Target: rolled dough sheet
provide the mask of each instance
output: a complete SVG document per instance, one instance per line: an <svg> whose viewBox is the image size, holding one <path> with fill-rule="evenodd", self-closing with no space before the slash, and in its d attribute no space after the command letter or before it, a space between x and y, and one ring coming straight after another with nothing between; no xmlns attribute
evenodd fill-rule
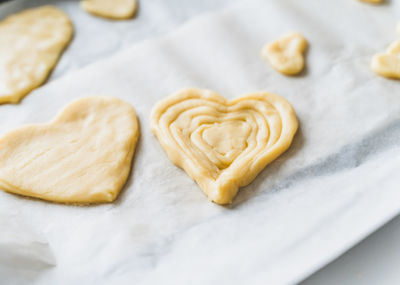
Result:
<svg viewBox="0 0 400 285"><path fill-rule="evenodd" d="M137 0L82 0L81 3L81 7L86 11L94 15L101 17L113 19L127 19L133 17L137 9Z"/></svg>
<svg viewBox="0 0 400 285"><path fill-rule="evenodd" d="M72 38L73 34L73 27L67 15L62 11L52 6L45 6L37 8L28 9L8 17L0 22L0 103L17 103L31 91L42 84L56 64L60 56Z"/></svg>
<svg viewBox="0 0 400 285"><path fill-rule="evenodd" d="M76 101L70 104L50 123L24 126L11 131L0 138L0 188L9 192L56 202L69 203L91 203L110 202L114 201L129 175L131 162L139 132L135 111L131 105L119 99L102 97L87 97Z"/></svg>

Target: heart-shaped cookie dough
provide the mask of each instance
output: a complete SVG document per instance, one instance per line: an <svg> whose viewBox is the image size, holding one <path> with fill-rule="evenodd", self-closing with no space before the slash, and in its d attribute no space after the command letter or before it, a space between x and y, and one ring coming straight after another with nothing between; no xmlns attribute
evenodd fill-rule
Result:
<svg viewBox="0 0 400 285"><path fill-rule="evenodd" d="M137 9L137 0L81 0L81 7L86 11L96 16L117 20L120 19L127 19L132 17L135 13Z"/></svg>
<svg viewBox="0 0 400 285"><path fill-rule="evenodd" d="M397 40L388 47L386 53L381 53L377 54L372 58L371 65L371 69L378 74L385 77L392 78L400 79L400 40Z"/></svg>
<svg viewBox="0 0 400 285"><path fill-rule="evenodd" d="M304 53L307 47L307 41L301 34L297 33L291 33L271 43L265 45L262 50L262 54L263 58L269 62L273 67L273 68L282 73L288 75L294 75L300 73L303 69L305 64Z"/></svg>
<svg viewBox="0 0 400 285"><path fill-rule="evenodd" d="M57 8L50 6L44 6L39 8L29 9L10 16L0 22L0 103L17 103L31 91L42 84L56 64L61 54L72 38L73 32L73 27L67 15Z"/></svg>
<svg viewBox="0 0 400 285"><path fill-rule="evenodd" d="M0 138L0 188L9 192L56 202L69 203L91 203L110 202L114 200L126 181L130 171L131 162L139 133L137 120L135 112L131 105L119 99L103 97L88 97L76 101L65 107L51 123L25 126L11 131Z"/></svg>
<svg viewBox="0 0 400 285"><path fill-rule="evenodd" d="M383 0L360 0L360 1L369 3L374 4L379 4L383 3Z"/></svg>
<svg viewBox="0 0 400 285"><path fill-rule="evenodd" d="M196 89L187 89L170 96L156 104L152 111L151 118L151 127L168 156L176 165L184 169L192 179L197 182L209 199L219 204L230 204L237 193L239 187L249 184L263 168L275 159L289 147L296 132L298 125L295 113L291 105L282 97L269 93L262 92L252 94L230 101L212 91Z"/></svg>

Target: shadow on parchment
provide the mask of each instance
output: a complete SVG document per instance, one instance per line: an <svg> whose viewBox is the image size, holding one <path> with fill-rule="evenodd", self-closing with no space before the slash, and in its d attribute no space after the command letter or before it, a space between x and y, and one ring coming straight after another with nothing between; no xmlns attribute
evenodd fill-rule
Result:
<svg viewBox="0 0 400 285"><path fill-rule="evenodd" d="M400 119L396 119L372 131L362 138L354 142L348 143L341 147L336 151L298 170L270 186L262 192L266 192L279 191L288 187L310 176L314 177L331 174L348 169L357 167L365 162L375 155L381 152L398 146L398 142L400 137ZM261 182L278 172L283 162L296 154L303 146L304 138L300 129L295 138L291 148L276 161L267 166L251 184L242 188L233 204L227 207L232 209L240 206L243 202L248 200L261 191Z"/></svg>
<svg viewBox="0 0 400 285"><path fill-rule="evenodd" d="M231 205L226 207L232 209L239 207L242 203L247 201L255 196L258 192L263 191L269 191L272 189L263 189L262 184L265 180L279 172L279 171L283 164L290 162L290 158L296 155L301 148L304 144L304 138L302 130L300 126L295 136L292 144L288 150L280 156L274 161L269 164L265 169L261 171L259 175L247 186L240 188L237 196ZM272 186L273 191L274 186Z"/></svg>

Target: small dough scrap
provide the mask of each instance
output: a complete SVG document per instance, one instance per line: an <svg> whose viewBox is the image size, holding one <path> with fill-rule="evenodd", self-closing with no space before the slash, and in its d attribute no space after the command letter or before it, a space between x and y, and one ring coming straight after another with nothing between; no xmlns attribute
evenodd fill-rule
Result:
<svg viewBox="0 0 400 285"><path fill-rule="evenodd" d="M118 20L119 19L127 19L133 17L137 9L137 0L81 0L81 7L86 11L96 16L112 19Z"/></svg>
<svg viewBox="0 0 400 285"><path fill-rule="evenodd" d="M297 33L290 33L275 41L271 43L265 45L262 50L262 54L263 58L269 62L277 71L286 75L295 75L299 73L303 70L305 63L304 57L304 53L308 45L306 40L301 34Z"/></svg>
<svg viewBox="0 0 400 285"><path fill-rule="evenodd" d="M130 171L131 163L139 133L137 118L133 106L119 99L106 97L87 97L75 101L64 108L51 123L24 126L11 131L0 138L0 189L13 193L42 199L55 202L82 204L109 202L114 201L127 179Z"/></svg>
<svg viewBox="0 0 400 285"><path fill-rule="evenodd" d="M250 94L230 101L210 90L194 89L185 89L158 102L154 107L151 114L151 128L172 162L185 170L190 177L194 179L211 201L221 204L230 204L238 192L239 187L246 186L270 163L289 148L298 126L296 115L290 103L280 96L264 92Z"/></svg>
<svg viewBox="0 0 400 285"><path fill-rule="evenodd" d="M373 4L379 4L383 3L384 0L360 0L360 1Z"/></svg>
<svg viewBox="0 0 400 285"><path fill-rule="evenodd" d="M385 53L379 53L375 55L372 59L371 64L371 69L378 74L385 77L390 78L400 79L400 40L397 40L390 45Z"/></svg>
<svg viewBox="0 0 400 285"><path fill-rule="evenodd" d="M49 74L56 64L60 56L72 38L73 34L73 27L70 20L66 14L60 10L52 6L45 6L37 8L28 9L8 17L0 22L0 103L17 103L25 96L34 89L40 86L47 78Z"/></svg>

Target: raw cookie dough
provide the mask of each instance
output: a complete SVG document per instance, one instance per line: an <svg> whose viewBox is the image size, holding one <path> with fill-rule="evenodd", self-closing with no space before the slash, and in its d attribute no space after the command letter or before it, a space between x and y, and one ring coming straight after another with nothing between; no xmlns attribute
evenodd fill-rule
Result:
<svg viewBox="0 0 400 285"><path fill-rule="evenodd" d="M81 7L86 11L94 15L106 18L115 19L127 19L133 17L137 9L137 0L82 0L81 3Z"/></svg>
<svg viewBox="0 0 400 285"><path fill-rule="evenodd" d="M10 16L0 22L0 103L17 103L28 93L42 84L56 64L61 54L70 41L73 35L73 27L70 20L64 12L52 6L44 6L39 8L29 9Z"/></svg>
<svg viewBox="0 0 400 285"><path fill-rule="evenodd" d="M303 70L305 63L304 56L303 54L307 47L307 41L301 34L297 33L291 33L271 43L265 45L262 50L262 54L263 58L269 62L276 70L286 75L294 75L299 73Z"/></svg>
<svg viewBox="0 0 400 285"><path fill-rule="evenodd" d="M383 3L383 0L360 0L360 1L374 4L378 4Z"/></svg>
<svg viewBox="0 0 400 285"><path fill-rule="evenodd" d="M187 89L168 97L156 104L152 111L151 118L151 128L172 162L185 170L190 177L195 180L210 200L220 204L230 204L237 193L239 187L247 185L257 176L259 172L280 155L289 147L296 132L298 125L295 113L292 107L284 98L270 93L262 92L250 94L230 101L212 91L197 89Z"/></svg>
<svg viewBox="0 0 400 285"><path fill-rule="evenodd" d="M371 63L371 69L378 74L385 77L392 78L400 79L400 39L391 44L385 53L380 53L373 56Z"/></svg>
<svg viewBox="0 0 400 285"><path fill-rule="evenodd" d="M131 162L139 133L137 120L135 112L131 105L119 99L103 97L87 97L75 101L63 109L51 123L24 126L9 132L0 138L0 188L9 192L56 202L81 204L107 202L114 201L126 181L130 171Z"/></svg>

